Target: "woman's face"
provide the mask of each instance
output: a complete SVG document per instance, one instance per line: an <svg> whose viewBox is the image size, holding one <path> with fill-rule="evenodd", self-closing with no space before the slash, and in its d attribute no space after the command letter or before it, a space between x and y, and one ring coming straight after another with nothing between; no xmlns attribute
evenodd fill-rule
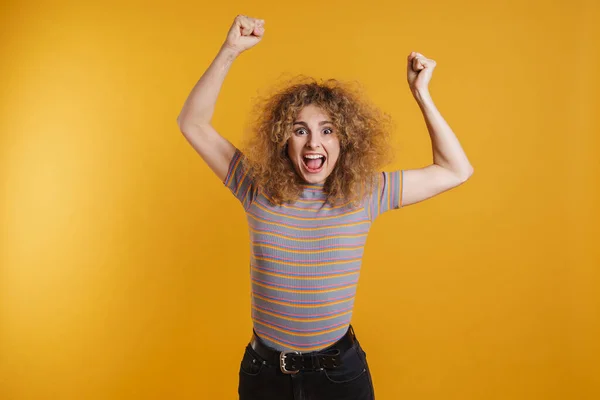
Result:
<svg viewBox="0 0 600 400"><path fill-rule="evenodd" d="M288 140L287 154L299 176L307 183L324 183L326 179L332 172L340 154L340 142L336 131L326 112L320 108L311 104L302 109L294 122L292 135Z"/></svg>

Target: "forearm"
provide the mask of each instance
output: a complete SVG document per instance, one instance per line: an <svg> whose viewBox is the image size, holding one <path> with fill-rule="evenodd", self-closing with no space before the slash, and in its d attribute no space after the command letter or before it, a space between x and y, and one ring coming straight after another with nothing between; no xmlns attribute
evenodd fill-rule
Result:
<svg viewBox="0 0 600 400"><path fill-rule="evenodd" d="M210 124L213 115L216 102L224 80L234 60L238 57L238 52L223 45L219 52L209 67L196 84L189 95L177 119L179 126Z"/></svg>
<svg viewBox="0 0 600 400"><path fill-rule="evenodd" d="M433 157L433 163L451 171L463 179L467 179L473 172L473 168L470 163L460 144L458 139L435 105L428 91L415 91L414 96L422 112L432 141Z"/></svg>

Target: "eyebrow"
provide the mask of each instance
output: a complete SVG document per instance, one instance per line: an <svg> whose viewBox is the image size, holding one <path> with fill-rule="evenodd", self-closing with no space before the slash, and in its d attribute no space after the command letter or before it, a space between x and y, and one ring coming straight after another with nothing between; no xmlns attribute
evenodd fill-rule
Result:
<svg viewBox="0 0 600 400"><path fill-rule="evenodd" d="M303 126L308 127L308 124L306 122L302 121L296 121L292 124L294 125L298 124ZM334 125L333 124L331 121L323 121L319 122L319 125L330 124Z"/></svg>

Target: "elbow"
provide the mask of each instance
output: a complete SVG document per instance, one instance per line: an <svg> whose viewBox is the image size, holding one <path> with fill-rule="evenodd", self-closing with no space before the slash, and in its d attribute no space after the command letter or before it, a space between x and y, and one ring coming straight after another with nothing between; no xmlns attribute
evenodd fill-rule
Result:
<svg viewBox="0 0 600 400"><path fill-rule="evenodd" d="M473 174L474 172L474 168L470 165L467 167L464 172L463 170L459 176L461 183L463 183L467 181Z"/></svg>
<svg viewBox="0 0 600 400"><path fill-rule="evenodd" d="M194 130L194 126L198 125L188 119L183 119L185 118L178 117L177 119L177 123L180 131L185 134L187 132L191 130Z"/></svg>
<svg viewBox="0 0 600 400"><path fill-rule="evenodd" d="M182 118L181 114L179 114L176 121L178 126L181 131L183 130L184 123L184 119Z"/></svg>
<svg viewBox="0 0 600 400"><path fill-rule="evenodd" d="M200 127L211 124L210 119L198 118L182 117L181 113L177 118L177 124L181 132L184 133L191 130L192 131L196 130Z"/></svg>
<svg viewBox="0 0 600 400"><path fill-rule="evenodd" d="M182 129L182 132L185 128L190 126L194 124L193 123L189 117L182 116L182 114L179 114L177 118L177 124L181 131Z"/></svg>
<svg viewBox="0 0 600 400"><path fill-rule="evenodd" d="M177 121L178 126L180 133L186 136L190 133L189 132L193 130L189 122L184 121L178 118Z"/></svg>

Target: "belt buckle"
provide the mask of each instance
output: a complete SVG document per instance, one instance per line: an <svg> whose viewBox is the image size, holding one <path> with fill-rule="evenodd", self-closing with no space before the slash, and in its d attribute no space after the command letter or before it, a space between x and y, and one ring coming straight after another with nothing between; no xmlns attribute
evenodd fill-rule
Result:
<svg viewBox="0 0 600 400"><path fill-rule="evenodd" d="M297 351L288 352L284 352L282 351L279 358L280 360L280 367L281 371L285 374L295 374L299 372L299 370L289 370L286 368L286 364L285 360L287 356L287 354L296 354L300 355L301 353Z"/></svg>

